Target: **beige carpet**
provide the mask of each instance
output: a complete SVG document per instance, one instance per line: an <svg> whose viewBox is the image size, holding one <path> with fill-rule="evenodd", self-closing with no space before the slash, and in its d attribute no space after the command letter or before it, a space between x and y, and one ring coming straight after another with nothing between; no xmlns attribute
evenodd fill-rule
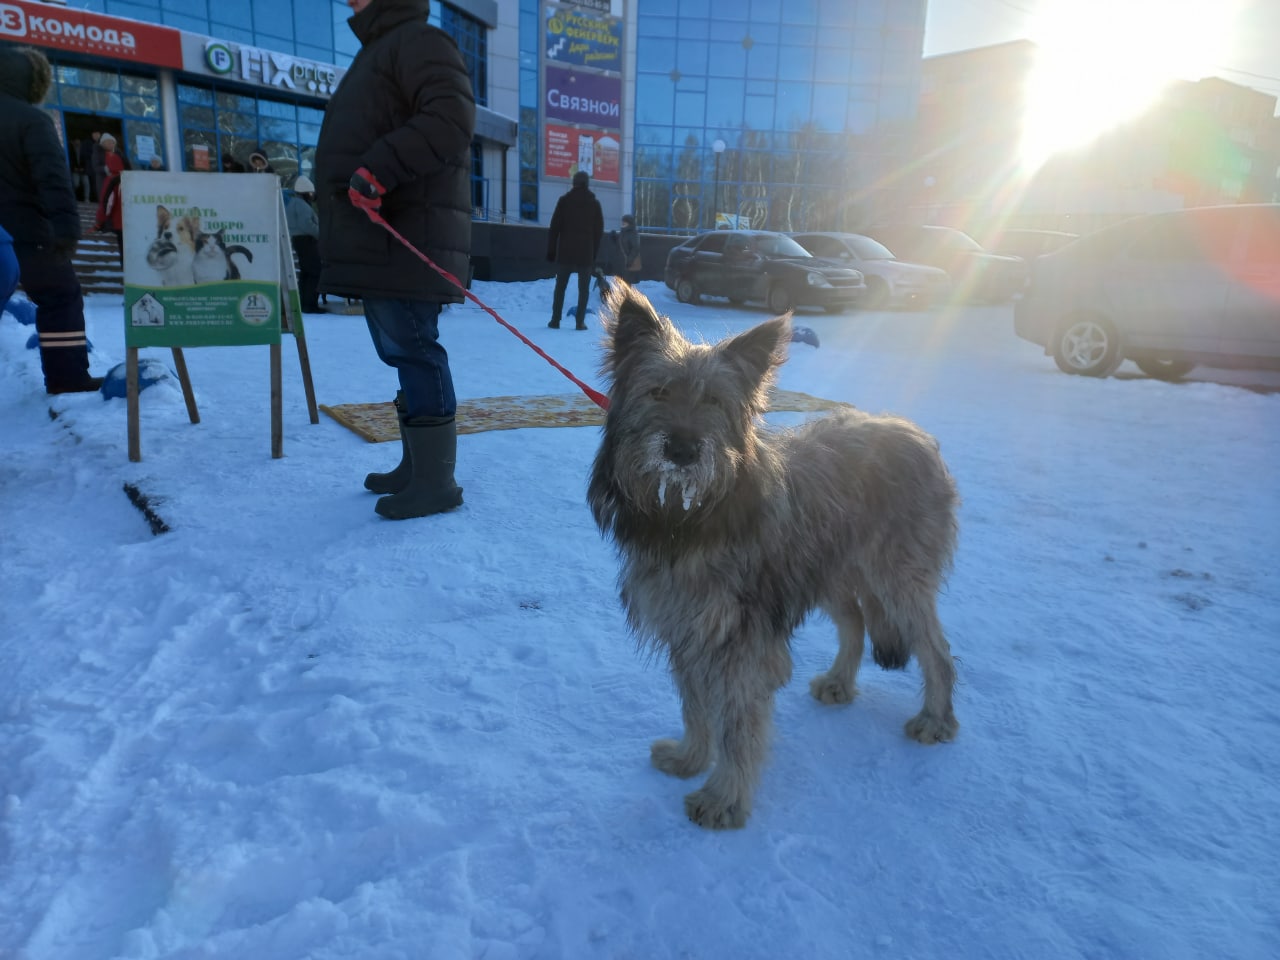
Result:
<svg viewBox="0 0 1280 960"><path fill-rule="evenodd" d="M604 421L604 412L582 394L533 396L499 396L460 401L457 413L457 433L466 434L494 430L549 427L600 426ZM319 409L369 442L377 443L399 439L399 428L393 403L389 402L320 405ZM847 405L793 391L777 390L772 393L770 411L816 412L837 409Z"/></svg>

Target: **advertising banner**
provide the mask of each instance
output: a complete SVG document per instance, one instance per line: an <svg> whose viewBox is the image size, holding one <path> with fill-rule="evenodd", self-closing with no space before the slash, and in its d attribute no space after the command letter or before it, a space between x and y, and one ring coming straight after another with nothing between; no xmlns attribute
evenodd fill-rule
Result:
<svg viewBox="0 0 1280 960"><path fill-rule="evenodd" d="M546 61L565 65L590 67L620 73L622 69L621 57L623 26L620 20L611 16L570 7L546 6Z"/></svg>
<svg viewBox="0 0 1280 960"><path fill-rule="evenodd" d="M0 5L0 39L56 49L178 69L183 65L180 31L171 28L59 6L22 0L1 0Z"/></svg>
<svg viewBox="0 0 1280 960"><path fill-rule="evenodd" d="M620 107L622 96L622 77L570 70L548 65L545 71L545 114L547 118L578 124L587 124L620 131Z"/></svg>
<svg viewBox="0 0 1280 960"><path fill-rule="evenodd" d="M346 70L335 65L192 33L184 32L181 39L182 68L187 72L295 93L327 98L334 92Z"/></svg>
<svg viewBox="0 0 1280 960"><path fill-rule="evenodd" d="M274 176L126 171L121 178L123 225L126 347L279 344L281 336L281 234L279 182Z"/></svg>
<svg viewBox="0 0 1280 960"><path fill-rule="evenodd" d="M570 178L579 170L585 170L593 180L609 183L618 183L620 167L620 142L617 136L603 131L582 129L547 124L545 128L544 149L544 176Z"/></svg>

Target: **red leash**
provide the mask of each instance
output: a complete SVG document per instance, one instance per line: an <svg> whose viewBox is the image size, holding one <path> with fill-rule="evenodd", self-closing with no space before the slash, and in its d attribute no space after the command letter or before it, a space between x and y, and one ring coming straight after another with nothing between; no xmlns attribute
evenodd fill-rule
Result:
<svg viewBox="0 0 1280 960"><path fill-rule="evenodd" d="M582 381L538 346L465 287L456 277L436 264L428 257L411 244L384 219L377 210L362 206L372 221L385 229L403 245L421 260L455 286L469 299L475 303L576 385L590 399L601 408L605 410L609 409L609 398Z"/></svg>

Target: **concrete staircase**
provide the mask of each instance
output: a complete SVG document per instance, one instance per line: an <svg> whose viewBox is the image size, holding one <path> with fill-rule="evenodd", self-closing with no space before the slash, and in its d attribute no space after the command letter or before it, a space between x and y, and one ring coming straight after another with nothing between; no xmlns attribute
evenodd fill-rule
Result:
<svg viewBox="0 0 1280 960"><path fill-rule="evenodd" d="M114 234L95 231L96 204L80 202L79 207L82 229L82 237L73 260L74 266L84 294L123 294L122 268Z"/></svg>

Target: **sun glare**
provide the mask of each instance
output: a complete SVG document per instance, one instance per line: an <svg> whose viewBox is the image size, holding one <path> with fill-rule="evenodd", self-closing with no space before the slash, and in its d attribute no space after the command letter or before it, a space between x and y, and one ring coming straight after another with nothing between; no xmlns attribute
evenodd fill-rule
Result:
<svg viewBox="0 0 1280 960"><path fill-rule="evenodd" d="M1035 26L1029 31L1040 52L1027 89L1025 125L1021 156L1024 168L1034 170L1056 152L1085 144L1106 130L1142 112L1174 79L1196 79L1215 72L1214 64L1230 62L1230 43L1240 0L1041 0Z"/></svg>

